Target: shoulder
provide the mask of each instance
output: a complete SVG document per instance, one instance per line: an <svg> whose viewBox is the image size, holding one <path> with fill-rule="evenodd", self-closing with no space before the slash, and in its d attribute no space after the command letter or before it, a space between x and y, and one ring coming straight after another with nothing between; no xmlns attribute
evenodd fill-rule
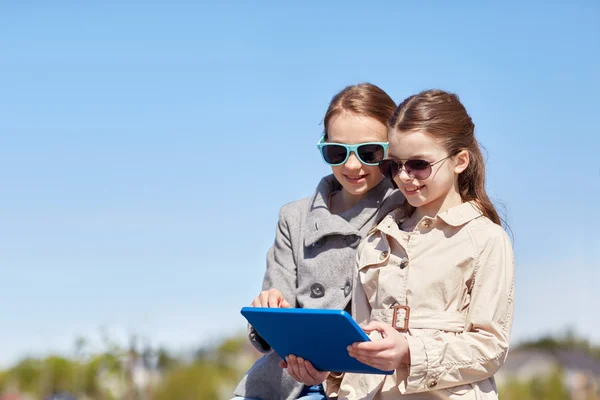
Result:
<svg viewBox="0 0 600 400"><path fill-rule="evenodd" d="M279 211L279 216L280 220L290 221L297 220L306 215L311 203L312 197L307 197L283 204Z"/></svg>
<svg viewBox="0 0 600 400"><path fill-rule="evenodd" d="M512 251L512 246L511 239L506 231L502 226L495 223L485 216L481 216L466 224L465 228L470 235L475 245L476 251L479 254L487 250L500 247Z"/></svg>
<svg viewBox="0 0 600 400"><path fill-rule="evenodd" d="M383 199L383 209L387 210L388 213L401 206L406 202L406 199L400 190L393 188L389 188L386 193Z"/></svg>
<svg viewBox="0 0 600 400"><path fill-rule="evenodd" d="M509 236L502 226L495 223L488 218L482 215L483 216L478 217L467 223L465 227L474 234L476 234L481 240L486 241L504 238Z"/></svg>
<svg viewBox="0 0 600 400"><path fill-rule="evenodd" d="M287 221L303 220L313 207L316 206L322 205L323 199L328 197L331 192L336 189L339 185L333 176L334 175L328 175L321 179L312 195L285 204L280 208L279 215L280 219L283 219Z"/></svg>
<svg viewBox="0 0 600 400"><path fill-rule="evenodd" d="M387 190L387 191L383 199L381 206L378 211L375 225L376 225L389 215L391 214L395 216L398 209L402 208L406 201L406 199L400 190L392 188Z"/></svg>

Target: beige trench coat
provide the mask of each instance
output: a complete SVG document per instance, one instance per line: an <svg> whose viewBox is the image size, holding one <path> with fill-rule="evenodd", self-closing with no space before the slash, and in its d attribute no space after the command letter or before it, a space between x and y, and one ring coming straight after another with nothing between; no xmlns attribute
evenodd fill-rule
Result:
<svg viewBox="0 0 600 400"><path fill-rule="evenodd" d="M513 315L514 277L514 261L511 243L505 231L482 214L474 203L468 202L452 208L432 218L424 217L411 232L400 231L401 211L397 210L386 216L359 245L357 256L358 272L354 282L352 314L360 325L373 319L392 324L398 329L407 328L407 337L412 365L397 369L393 375L331 374L326 383L328 396L336 396L340 399L368 399L387 400L400 398L409 400L428 399L498 399L497 391L493 375L503 364L507 355ZM376 332L371 334L374 340L381 336ZM396 318L392 321L395 310Z"/></svg>

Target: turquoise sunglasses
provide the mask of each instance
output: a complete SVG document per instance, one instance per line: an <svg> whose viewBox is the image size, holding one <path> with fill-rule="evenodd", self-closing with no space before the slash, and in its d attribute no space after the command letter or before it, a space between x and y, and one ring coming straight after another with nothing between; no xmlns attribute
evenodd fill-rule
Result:
<svg viewBox="0 0 600 400"><path fill-rule="evenodd" d="M372 166L378 165L385 157L389 146L389 142L370 142L353 145L338 143L331 143L325 142L325 135L320 140L317 145L324 162L331 166L338 166L344 164L349 157L350 153L354 153L361 163L365 165Z"/></svg>

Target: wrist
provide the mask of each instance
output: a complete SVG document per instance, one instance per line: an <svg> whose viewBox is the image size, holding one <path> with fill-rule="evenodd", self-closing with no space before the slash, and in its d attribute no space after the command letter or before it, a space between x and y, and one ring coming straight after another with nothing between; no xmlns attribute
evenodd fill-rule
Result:
<svg viewBox="0 0 600 400"><path fill-rule="evenodd" d="M411 362L410 349L409 345L408 340L406 337L406 335L403 335L404 345L405 343L405 349L404 353L402 357L401 363L404 364L405 364L410 366Z"/></svg>

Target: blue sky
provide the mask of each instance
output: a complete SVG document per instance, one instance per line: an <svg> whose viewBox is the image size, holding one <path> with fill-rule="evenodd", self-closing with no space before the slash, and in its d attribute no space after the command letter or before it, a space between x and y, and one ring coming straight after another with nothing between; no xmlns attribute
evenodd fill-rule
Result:
<svg viewBox="0 0 600 400"><path fill-rule="evenodd" d="M95 2L0 2L0 309L0 367L28 354L71 351L77 334L96 340L102 325L118 340L135 331L156 343L180 350L244 330L245 321L238 312L259 292L268 248L272 243L279 206L312 193L320 177L330 172L314 148L322 130L321 120L331 96L348 84L368 81L381 86L397 101L423 89L440 88L458 93L476 123L476 133L488 152L488 191L502 205L514 234L517 265L517 295L513 339L517 341L570 327L600 343L599 303L600 245L598 198L600 194L600 134L597 121L600 87L600 4L589 0L563 5L535 2L489 7L467 2L455 7L443 2L274 2Z"/></svg>

